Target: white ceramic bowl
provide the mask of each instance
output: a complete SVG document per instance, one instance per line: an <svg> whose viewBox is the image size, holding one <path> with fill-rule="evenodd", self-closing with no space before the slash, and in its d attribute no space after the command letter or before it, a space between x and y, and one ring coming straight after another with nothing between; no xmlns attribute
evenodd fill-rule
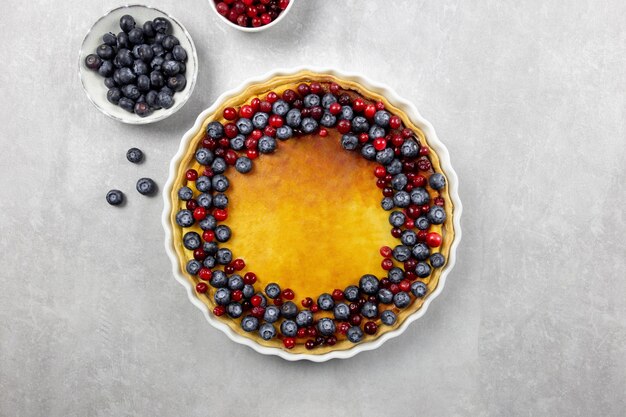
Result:
<svg viewBox="0 0 626 417"><path fill-rule="evenodd" d="M450 162L448 150L438 138L432 125L422 117L413 104L401 98L392 90L383 84L373 82L365 76L345 73L334 69L301 67L287 70L278 70L257 78L249 79L238 88L223 93L212 106L201 113L192 128L186 132L182 139L178 152L171 161L168 181L163 189L164 207L162 222L165 232L165 249L172 263L174 276L186 289L189 300L202 311L209 323L226 334L231 340L250 347L261 354L274 355L290 361L305 360L321 362L336 358L349 358L361 352L376 349L386 341L403 333L411 323L423 316L426 312L430 303L442 292L447 277L455 265L457 248L461 239L460 219L462 212L462 206L458 193L458 178ZM210 313L208 307L196 297L194 290L188 279L183 276L180 270L178 257L173 246L173 231L170 222L171 203L170 198L179 165L192 139L203 123L219 106L222 102L240 94L251 85L265 82L277 76L291 75L304 70L319 73L327 73L343 79L356 82L368 89L383 96L391 103L404 111L414 124L421 129L427 138L429 146L437 153L442 168L448 180L449 194L454 206L454 216L453 221L455 238L451 246L446 266L442 272L436 289L428 296L419 310L407 317L400 327L369 342L358 343L348 350L333 351L320 355L293 353L277 348L266 347L236 333L228 326Z"/></svg>
<svg viewBox="0 0 626 417"><path fill-rule="evenodd" d="M216 5L215 0L208 0L212 10L214 11L219 20L225 23L229 26L238 30L251 33L258 32L268 29L279 23L287 14L291 9L293 5L296 0L290 0L290 1L286 9L281 12L277 18L273 21L266 25L261 26L257 27L244 27L233 23L225 17L218 13Z"/></svg>
<svg viewBox="0 0 626 417"><path fill-rule="evenodd" d="M133 124L147 124L162 120L177 112L185 103L191 95L196 83L198 68L198 60L195 46L188 32L177 19L158 9L149 6L139 5L125 5L109 11L96 22L87 34L82 44L79 54L79 75L83 88L89 99L101 112L114 119L124 123ZM90 54L95 53L96 48L102 43L102 35L108 32L120 33L119 19L126 14L132 15L139 24L157 17L165 17L172 23L172 34L178 38L182 47L187 51L188 56L185 75L187 79L186 87L181 91L174 94L175 103L171 108L157 110L148 116L143 118L127 111L107 100L107 88L104 84L104 78L95 71L88 69L85 64L85 57Z"/></svg>

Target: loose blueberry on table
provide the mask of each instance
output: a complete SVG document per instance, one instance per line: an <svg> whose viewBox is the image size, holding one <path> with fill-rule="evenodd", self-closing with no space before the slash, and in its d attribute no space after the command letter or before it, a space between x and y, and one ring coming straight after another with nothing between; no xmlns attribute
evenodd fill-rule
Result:
<svg viewBox="0 0 626 417"><path fill-rule="evenodd" d="M171 34L171 23L166 18L158 17L139 25L131 15L125 15L120 18L120 27L122 31L117 34L107 33L102 36L103 43L97 47L95 52L86 56L85 61L86 67L99 73L104 79L104 84L108 88L107 97L108 101L124 109L141 117L145 117L162 108L166 109L173 106L175 93L184 90L187 81L185 77L187 56L187 52L180 44L178 38Z"/></svg>
<svg viewBox="0 0 626 417"><path fill-rule="evenodd" d="M358 343L400 323L402 311L415 304L419 307L422 301L435 287L428 285L434 271L443 267L447 261L440 249L445 238L442 234L446 220L446 177L432 166L430 150L415 132L406 127L401 117L386 109L385 103L369 99L357 92L334 83L310 81L280 92L270 91L236 108L227 106L221 115L215 115L208 125L176 192L179 210L174 214L174 221L179 227L187 257L185 270L193 278L198 296L213 307L213 315L238 322L242 331L258 335L264 342L279 338L287 350L299 345L311 350L344 342ZM233 166L241 174L254 175L255 159L278 150L280 142L313 134L326 138L331 128L337 130L342 148L374 163L372 185L381 189L381 208L389 212L390 233L399 243L394 247L380 247L381 275L367 274L355 278L354 284L342 289L332 289L320 294L298 294L273 282L259 288L255 272L242 272L247 264L226 247L233 231L224 224L228 218L229 169ZM227 1L218 4L235 9L240 2ZM188 229L195 225L199 226L199 232Z"/></svg>
<svg viewBox="0 0 626 417"><path fill-rule="evenodd" d="M219 14L234 24L244 27L260 27L269 24L278 18L279 15L288 7L290 0L214 0L216 4L216 8Z"/></svg>

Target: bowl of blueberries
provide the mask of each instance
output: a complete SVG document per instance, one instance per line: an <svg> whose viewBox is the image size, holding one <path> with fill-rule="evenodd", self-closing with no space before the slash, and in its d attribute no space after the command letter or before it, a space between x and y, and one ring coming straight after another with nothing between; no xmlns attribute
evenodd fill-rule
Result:
<svg viewBox="0 0 626 417"><path fill-rule="evenodd" d="M180 22L166 13L155 8L141 5L128 5L111 10L96 22L84 39L79 55L79 75L84 89L91 102L102 112L113 119L130 124L148 124L167 118L180 109L191 95L197 79L198 61L196 49L188 32Z"/></svg>

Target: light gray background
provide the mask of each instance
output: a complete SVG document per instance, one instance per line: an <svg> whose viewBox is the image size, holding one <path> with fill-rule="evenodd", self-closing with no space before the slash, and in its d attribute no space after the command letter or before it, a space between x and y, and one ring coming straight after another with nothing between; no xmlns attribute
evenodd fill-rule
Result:
<svg viewBox="0 0 626 417"><path fill-rule="evenodd" d="M3 55L0 76L1 147L0 166L0 416L115 416L296 415L471 415L622 416L626 414L626 256L625 233L626 7L624 1L368 1L298 0L290 14L276 29L249 36L228 28L214 16L205 0L153 2L180 19L195 38L201 65L195 94L180 112L164 122L144 127L126 126L105 118L86 100L76 74L77 53L84 34L100 15L119 4L115 1L4 1L0 21ZM147 175L164 185L168 165L182 135L221 92L275 68L304 65L334 66L382 81L416 104L447 145L461 182L463 239L456 266L441 297L434 302L425 317L378 350L323 364L289 363L276 357L265 357L232 342L208 324L173 277L162 244L161 198L145 198L133 191L136 178ZM107 190L116 186L127 192L128 204L122 209L110 208L103 199ZM147 161L139 167L125 161L125 151L133 145L145 150Z"/></svg>

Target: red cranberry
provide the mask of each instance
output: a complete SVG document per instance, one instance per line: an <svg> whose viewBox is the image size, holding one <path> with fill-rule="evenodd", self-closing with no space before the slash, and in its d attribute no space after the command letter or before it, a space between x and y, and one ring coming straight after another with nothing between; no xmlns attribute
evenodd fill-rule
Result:
<svg viewBox="0 0 626 417"><path fill-rule="evenodd" d="M426 159L420 159L417 163L418 169L422 171L426 171L430 170L431 166L431 162Z"/></svg>
<svg viewBox="0 0 626 417"><path fill-rule="evenodd" d="M308 84L302 83L303 84L299 84L297 88L298 93L303 97L309 94L310 92L310 88Z"/></svg>
<svg viewBox="0 0 626 417"><path fill-rule="evenodd" d="M358 112L360 112L364 110L366 105L363 99L359 97L360 98L356 98L353 103L353 109Z"/></svg>
<svg viewBox="0 0 626 417"><path fill-rule="evenodd" d="M394 295L401 291L398 285L392 283L389 287L389 289Z"/></svg>
<svg viewBox="0 0 626 417"><path fill-rule="evenodd" d="M333 103L332 103L329 108L329 112L334 115L336 115L340 113L342 109L340 104L337 102Z"/></svg>
<svg viewBox="0 0 626 417"><path fill-rule="evenodd" d="M320 94L322 91L322 85L318 82L312 82L310 85L310 89L311 93L316 94Z"/></svg>
<svg viewBox="0 0 626 417"><path fill-rule="evenodd" d="M344 294L342 290L338 289L334 289L332 293L332 297L335 301L339 301L343 299L344 298Z"/></svg>
<svg viewBox="0 0 626 417"><path fill-rule="evenodd" d="M411 161L413 160L409 161L405 161L402 163L403 167L403 171L406 173L410 173L416 170L416 166L415 161Z"/></svg>
<svg viewBox="0 0 626 417"><path fill-rule="evenodd" d="M306 337L307 333L307 330L304 328L299 328L297 331L297 337L302 338Z"/></svg>
<svg viewBox="0 0 626 417"><path fill-rule="evenodd" d="M249 300L244 300L241 304L243 309L247 311L248 310L252 308L252 306Z"/></svg>
<svg viewBox="0 0 626 417"><path fill-rule="evenodd" d="M223 117L227 120L233 120L237 117L237 113L235 109L232 107L228 107L224 109L223 113Z"/></svg>
<svg viewBox="0 0 626 417"><path fill-rule="evenodd" d="M343 105L341 106L349 105L351 104L351 100L349 95L347 93L343 93L339 96L338 100L339 104Z"/></svg>
<svg viewBox="0 0 626 417"><path fill-rule="evenodd" d="M288 288L287 288L282 291L282 297L286 299L287 300L293 300L295 296L294 291Z"/></svg>
<svg viewBox="0 0 626 417"><path fill-rule="evenodd" d="M228 215L228 214L227 210L223 209L215 209L213 213L213 216L219 221L223 221L227 219Z"/></svg>
<svg viewBox="0 0 626 417"><path fill-rule="evenodd" d="M364 332L367 334L372 335L376 333L378 328L377 324L376 323L372 321L369 321L365 323L364 328Z"/></svg>
<svg viewBox="0 0 626 417"><path fill-rule="evenodd" d="M417 187L424 187L426 184L426 178L422 175L418 175L412 180L413 184Z"/></svg>
<svg viewBox="0 0 626 417"><path fill-rule="evenodd" d="M227 123L224 127L224 132L227 138L234 138L239 133L237 128L235 124L231 122L232 123ZM229 142L227 140L225 144L223 144L220 140L220 144L222 144L222 146L228 146Z"/></svg>
<svg viewBox="0 0 626 417"><path fill-rule="evenodd" d="M224 272L227 274L233 274L234 272L235 271L233 266L231 265L226 265L224 268Z"/></svg>
<svg viewBox="0 0 626 417"><path fill-rule="evenodd" d="M305 342L305 347L307 350L311 350L314 349L315 345L315 341L310 339Z"/></svg>
<svg viewBox="0 0 626 417"><path fill-rule="evenodd" d="M246 13L248 17L253 18L257 16L258 12L257 8L254 6L251 5L247 7L246 12Z"/></svg>
<svg viewBox="0 0 626 417"><path fill-rule="evenodd" d="M222 157L224 156L225 152L225 151L222 147L215 149L215 156Z"/></svg>
<svg viewBox="0 0 626 417"><path fill-rule="evenodd" d="M252 27L258 27L262 26L262 21L260 17L252 17L251 22ZM257 13L259 12L259 8L257 6Z"/></svg>
<svg viewBox="0 0 626 417"><path fill-rule="evenodd" d="M440 246L442 242L442 238L440 234L435 232L432 232L427 234L426 239L426 244L431 247L438 247Z"/></svg>
<svg viewBox="0 0 626 417"><path fill-rule="evenodd" d="M255 295L250 298L250 300L251 304L256 307L261 305L263 300L261 296L259 295Z"/></svg>
<svg viewBox="0 0 626 417"><path fill-rule="evenodd" d="M320 120L323 115L324 111L321 106L315 106L311 108L310 109L310 115L313 119L318 120Z"/></svg>
<svg viewBox="0 0 626 417"><path fill-rule="evenodd" d="M247 157L251 159L255 159L258 158L259 155L257 150L255 149L248 149L246 152Z"/></svg>
<svg viewBox="0 0 626 417"><path fill-rule="evenodd" d="M343 322L339 324L338 329L339 333L340 333L345 335L350 327L349 323Z"/></svg>
<svg viewBox="0 0 626 417"><path fill-rule="evenodd" d="M404 262L404 269L405 271L409 271L414 270L417 264L417 260L416 260L412 258Z"/></svg>
<svg viewBox="0 0 626 417"><path fill-rule="evenodd" d="M428 232L424 230L419 230L417 234L417 239L420 241L424 242L426 239Z"/></svg>
<svg viewBox="0 0 626 417"><path fill-rule="evenodd" d="M303 101L301 99L297 98L296 98L292 104L292 106L293 108L302 109L303 105Z"/></svg>
<svg viewBox="0 0 626 417"><path fill-rule="evenodd" d="M395 115L390 117L389 124L392 129L396 129L400 127L401 125L401 118Z"/></svg>
<svg viewBox="0 0 626 417"><path fill-rule="evenodd" d="M289 103L293 103L297 98L297 94L294 90L290 89L286 89L282 94L282 99Z"/></svg>
<svg viewBox="0 0 626 417"><path fill-rule="evenodd" d="M393 268L393 262L391 259L387 258L386 258L382 260L381 265L382 268L387 271Z"/></svg>
<svg viewBox="0 0 626 417"><path fill-rule="evenodd" d="M392 144L396 147L400 147L404 143L404 139L399 135L398 134L394 134L393 136L392 134L392 140L391 138Z"/></svg>
<svg viewBox="0 0 626 417"><path fill-rule="evenodd" d="M243 297L243 292L240 290L236 290L232 292L231 297L234 301L241 301L241 300Z"/></svg>
<svg viewBox="0 0 626 417"><path fill-rule="evenodd" d="M279 2L278 4L280 9L284 10L288 7L290 0L279 0Z"/></svg>
<svg viewBox="0 0 626 417"><path fill-rule="evenodd" d="M349 320L352 325L357 326L360 324L362 319L360 315L354 315L350 317L350 320Z"/></svg>
<svg viewBox="0 0 626 417"><path fill-rule="evenodd" d="M377 303L378 301L376 296L375 295L371 295L367 297L367 301L371 302L372 303Z"/></svg>
<svg viewBox="0 0 626 417"><path fill-rule="evenodd" d="M228 148L230 144L230 142L228 138L226 137L224 137L219 140L219 146L223 148ZM234 126L235 125L231 123L230 125Z"/></svg>
<svg viewBox="0 0 626 417"><path fill-rule="evenodd" d="M261 101L259 107L260 111L267 113L270 113L272 110L272 104L267 101Z"/></svg>
<svg viewBox="0 0 626 417"><path fill-rule="evenodd" d="M249 105L242 105L239 111L239 116L242 118L250 118L253 116L254 112L253 108Z"/></svg>
<svg viewBox="0 0 626 417"><path fill-rule="evenodd" d="M210 178L213 177L214 173L212 169L213 168L205 168L203 172L203 176L204 175Z"/></svg>
<svg viewBox="0 0 626 417"><path fill-rule="evenodd" d="M444 198L440 197L437 197L433 200L435 205L440 206L444 206L445 202Z"/></svg>
<svg viewBox="0 0 626 417"><path fill-rule="evenodd" d="M270 103L275 103L273 102L277 101L278 97L276 93L272 91L270 91L266 96L266 101Z"/></svg>
<svg viewBox="0 0 626 417"><path fill-rule="evenodd" d="M329 346L334 346L336 344L337 340L338 339L334 336L330 336L326 338L326 344Z"/></svg>
<svg viewBox="0 0 626 417"><path fill-rule="evenodd" d="M379 111L384 110L385 108L385 106L383 102L381 101L377 101L375 105L376 110Z"/></svg>
<svg viewBox="0 0 626 417"><path fill-rule="evenodd" d="M229 6L224 2L218 2L216 6L217 11L220 15L225 16L229 13Z"/></svg>
<svg viewBox="0 0 626 417"><path fill-rule="evenodd" d="M244 275L243 280L245 284L252 285L257 281L257 277L255 273L251 272L249 272Z"/></svg>
<svg viewBox="0 0 626 417"><path fill-rule="evenodd" d="M401 235L402 234L402 230L399 228L393 228L391 231L391 235L396 238L399 238Z"/></svg>
<svg viewBox="0 0 626 417"><path fill-rule="evenodd" d="M187 209L192 211L199 206L195 200L190 200L186 202L186 205Z"/></svg>
<svg viewBox="0 0 626 417"><path fill-rule="evenodd" d="M271 15L267 13L265 13L261 15L261 21L263 25L267 25L267 24L271 23L272 19Z"/></svg>
<svg viewBox="0 0 626 417"><path fill-rule="evenodd" d="M407 139L413 136L413 132L409 129L408 128L404 128L401 133L404 138Z"/></svg>
<svg viewBox="0 0 626 417"><path fill-rule="evenodd" d="M410 289L410 282L408 279L404 279L399 283L399 287L401 291L408 292Z"/></svg>
<svg viewBox="0 0 626 417"><path fill-rule="evenodd" d="M364 114L367 118L373 118L376 112L376 108L375 106L370 104L365 107Z"/></svg>
<svg viewBox="0 0 626 417"><path fill-rule="evenodd" d="M213 314L217 316L221 316L225 314L226 312L226 308L225 306L217 305L213 310Z"/></svg>
<svg viewBox="0 0 626 417"><path fill-rule="evenodd" d="M359 141L360 143L364 143L368 142L369 138L369 135L366 133L362 133L360 134L359 135Z"/></svg>
<svg viewBox="0 0 626 417"><path fill-rule="evenodd" d="M414 281L417 277L417 276L414 272L408 271L409 272L405 272L405 277L410 281Z"/></svg>
<svg viewBox="0 0 626 417"><path fill-rule="evenodd" d="M383 257L387 258L391 257L392 253L392 249L388 246L384 246L380 248L380 253Z"/></svg>
<svg viewBox="0 0 626 417"><path fill-rule="evenodd" d="M257 112L259 110L261 101L258 97L256 97L251 100L250 107L252 108L253 112Z"/></svg>
<svg viewBox="0 0 626 417"><path fill-rule="evenodd" d="M253 131L251 135L245 140L244 144L247 150L248 149L256 149L258 144L258 138L256 138L257 134L254 132L259 132L257 136L262 137L262 132L258 131Z"/></svg>
<svg viewBox="0 0 626 417"><path fill-rule="evenodd" d="M204 219L206 217L207 213L205 208L203 207L197 207L193 212L193 216L195 220L199 221Z"/></svg>
<svg viewBox="0 0 626 417"><path fill-rule="evenodd" d="M328 132L326 128L320 128L319 133L319 134L321 137L325 137L328 136Z"/></svg>
<svg viewBox="0 0 626 417"><path fill-rule="evenodd" d="M205 242L211 242L214 240L215 236L214 232L211 230L207 230L203 232L202 237Z"/></svg>
<svg viewBox="0 0 626 417"><path fill-rule="evenodd" d="M295 346L296 342L295 338L289 337L283 339L283 343L284 347L288 349L292 349Z"/></svg>
<svg viewBox="0 0 626 417"><path fill-rule="evenodd" d="M376 183L376 186L381 189L384 189L386 187L387 183L383 178L379 178Z"/></svg>
<svg viewBox="0 0 626 417"><path fill-rule="evenodd" d="M350 314L355 314L357 313L359 309L359 305L358 304L353 302L354 303L350 303L349 306Z"/></svg>
<svg viewBox="0 0 626 417"><path fill-rule="evenodd" d="M415 205L411 205L407 208L406 212L407 216L412 219L416 219L420 216L421 212L421 211L419 207Z"/></svg>
<svg viewBox="0 0 626 417"><path fill-rule="evenodd" d="M302 306L306 308L312 307L313 301L311 297L305 297L301 302Z"/></svg>
<svg viewBox="0 0 626 417"><path fill-rule="evenodd" d="M190 169L186 171L186 179L189 181L193 181L197 180L198 176L198 174L196 170L194 169Z"/></svg>
<svg viewBox="0 0 626 417"><path fill-rule="evenodd" d="M265 308L260 306L254 306L251 310L251 315L259 319L263 317L265 312Z"/></svg>
<svg viewBox="0 0 626 417"><path fill-rule="evenodd" d="M241 271L245 266L245 261L242 259L235 259L233 262L233 267L234 267L236 271Z"/></svg>
<svg viewBox="0 0 626 417"><path fill-rule="evenodd" d="M246 27L248 27L249 18L246 15L242 14L237 17L236 22L239 26Z"/></svg>
<svg viewBox="0 0 626 417"><path fill-rule="evenodd" d="M379 165L379 166L376 167L374 171L374 175L378 178L384 178L386 174L386 170L385 167Z"/></svg>
<svg viewBox="0 0 626 417"><path fill-rule="evenodd" d="M383 190L383 195L386 197L392 197L394 194L394 190L390 187L385 187Z"/></svg>
<svg viewBox="0 0 626 417"><path fill-rule="evenodd" d="M391 283L388 278L382 278L380 281L380 283L381 287L386 288L390 288L388 287L392 284Z"/></svg>
<svg viewBox="0 0 626 417"><path fill-rule="evenodd" d="M238 155L232 150L228 150L226 153L224 158L226 163L231 166L234 165L238 157Z"/></svg>
<svg viewBox="0 0 626 417"><path fill-rule="evenodd" d="M317 304L313 304L310 309L311 309L312 314L313 313L317 313L319 310L319 306Z"/></svg>
<svg viewBox="0 0 626 417"><path fill-rule="evenodd" d="M283 305L284 302L282 298L281 297L277 297L277 298L273 300L274 305L279 307Z"/></svg>
<svg viewBox="0 0 626 417"><path fill-rule="evenodd" d="M307 334L312 337L316 337L318 333L315 327L309 327L307 330Z"/></svg>
<svg viewBox="0 0 626 417"><path fill-rule="evenodd" d="M203 267L199 270L198 274L199 278L205 281L206 281L210 280L212 275L212 271L209 269L205 267Z"/></svg>
<svg viewBox="0 0 626 417"><path fill-rule="evenodd" d="M202 146L211 150L214 150L216 146L216 144L215 140L211 138L205 137L202 141Z"/></svg>
<svg viewBox="0 0 626 417"><path fill-rule="evenodd" d="M245 12L245 7L244 3L240 1L235 1L232 7L232 10L238 15L239 15Z"/></svg>
<svg viewBox="0 0 626 417"><path fill-rule="evenodd" d="M373 145L376 150L381 151L385 149L387 145L387 141L382 137L378 137L373 141Z"/></svg>
<svg viewBox="0 0 626 417"><path fill-rule="evenodd" d="M270 115L269 122L270 126L277 128L283 126L283 124L284 122L282 117L278 115L274 114L271 117Z"/></svg>
<svg viewBox="0 0 626 417"><path fill-rule="evenodd" d="M332 94L336 95L339 93L340 87L338 84L333 82L332 84L331 82L329 89Z"/></svg>
<svg viewBox="0 0 626 417"><path fill-rule="evenodd" d="M272 137L274 137L276 133L276 129L273 127L268 125L268 126L265 127L263 131L265 135Z"/></svg>
<svg viewBox="0 0 626 417"><path fill-rule="evenodd" d="M207 253L201 248L198 248L194 250L193 255L195 260L202 261L207 257Z"/></svg>
<svg viewBox="0 0 626 417"><path fill-rule="evenodd" d="M419 155L421 156L425 156L429 154L429 148L425 146L422 146L419 151Z"/></svg>
<svg viewBox="0 0 626 417"><path fill-rule="evenodd" d="M430 206L427 204L420 206L420 211L421 209L422 213L428 213L430 209Z"/></svg>
<svg viewBox="0 0 626 417"><path fill-rule="evenodd" d="M315 342L314 342L316 346L323 345L325 342L325 338L321 336L319 336L315 338Z"/></svg>

